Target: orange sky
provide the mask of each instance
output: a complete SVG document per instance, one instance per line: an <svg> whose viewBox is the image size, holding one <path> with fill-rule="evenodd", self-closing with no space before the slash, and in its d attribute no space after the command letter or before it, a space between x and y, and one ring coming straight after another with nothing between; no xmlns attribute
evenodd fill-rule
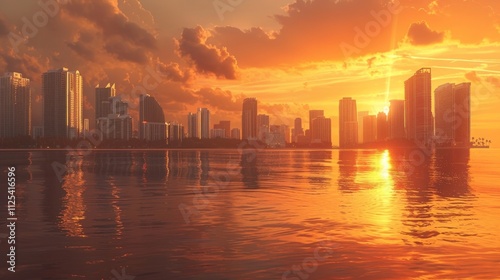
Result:
<svg viewBox="0 0 500 280"><path fill-rule="evenodd" d="M26 21L33 22L33 16L40 15L44 8L35 1L13 5L4 0L0 5L0 71L19 71L33 80L34 115L41 116L40 75L46 70L64 66L81 71L85 81L86 117L90 117L93 106L93 87L99 83L116 82L119 93L136 102L135 94L144 90L162 102L168 120L185 123L187 113L203 105L212 111L212 124L222 119L230 119L233 126L240 126L241 101L245 97L256 97L259 101L259 112L271 115L271 123L292 125L294 117L302 117L307 128L307 109L324 109L327 116L336 118L339 99L348 95L358 101L358 111L369 111L373 114L384 109L389 99L403 99L403 82L421 67L432 67L433 89L446 82L472 82L472 136L500 140L498 117L500 82L500 2L493 0L454 1L444 0L365 0L339 1L325 0L229 1L225 0L171 1L141 0L74 0L66 4L63 0L47 19L22 41L13 35L22 36ZM337 139L338 124L333 121L333 140ZM358 37L360 30L368 36ZM161 72L155 76L155 69Z"/></svg>

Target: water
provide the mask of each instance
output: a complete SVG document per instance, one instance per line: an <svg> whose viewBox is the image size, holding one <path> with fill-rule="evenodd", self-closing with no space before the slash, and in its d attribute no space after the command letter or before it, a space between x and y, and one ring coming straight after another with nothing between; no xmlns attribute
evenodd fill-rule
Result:
<svg viewBox="0 0 500 280"><path fill-rule="evenodd" d="M0 279L134 279L197 279L398 279L409 278L432 279L456 279L461 278L492 279L500 276L500 190L498 186L500 149L475 149L470 151L442 150L422 158L411 151L339 150L269 150L245 153L235 150L100 151L66 159L66 151L0 151L1 182L7 182L7 165L15 165L17 181L16 273L8 272L6 267L7 241L0 238ZM71 168L61 183L53 168L68 163ZM0 234L6 233L7 210L3 207L0 213ZM4 203L7 194L4 186L0 198Z"/></svg>

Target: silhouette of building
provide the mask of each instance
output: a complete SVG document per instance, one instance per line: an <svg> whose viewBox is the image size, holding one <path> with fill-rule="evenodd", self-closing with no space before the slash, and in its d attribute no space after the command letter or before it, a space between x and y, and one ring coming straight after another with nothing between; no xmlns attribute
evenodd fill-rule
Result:
<svg viewBox="0 0 500 280"><path fill-rule="evenodd" d="M434 129L431 102L431 68L422 68L415 73L412 77L405 81L405 126L407 139L417 141L426 145L431 143L434 133Z"/></svg>
<svg viewBox="0 0 500 280"><path fill-rule="evenodd" d="M455 146L470 146L470 83L452 84L448 83L440 86L435 90L435 127L437 142L443 144L447 144Z"/></svg>
<svg viewBox="0 0 500 280"><path fill-rule="evenodd" d="M113 96L115 97L110 97L108 102L101 102L102 105L108 105L109 109L100 108L102 112L109 111L108 115L104 117L99 117L97 120L97 128L103 133L104 139L125 140L130 140L132 137L132 117L128 113L128 104L122 101L121 97L117 96Z"/></svg>
<svg viewBox="0 0 500 280"><path fill-rule="evenodd" d="M369 112L367 111L362 111L358 112L358 141L359 143L363 143L364 142L363 137L364 133L363 132L364 124L363 120L364 116L368 116L369 114Z"/></svg>
<svg viewBox="0 0 500 280"><path fill-rule="evenodd" d="M188 121L188 138L200 138L199 134L198 136L197 121L197 114L195 113L188 113L188 117L187 115Z"/></svg>
<svg viewBox="0 0 500 280"><path fill-rule="evenodd" d="M310 110L309 113L309 130L310 136L312 136L314 132L312 131L314 130L312 126L313 122L314 119L318 117L324 117L324 110ZM310 140L311 141L312 141L311 137Z"/></svg>
<svg viewBox="0 0 500 280"><path fill-rule="evenodd" d="M211 137L212 139L219 138L225 138L225 130L223 129L211 129Z"/></svg>
<svg viewBox="0 0 500 280"><path fill-rule="evenodd" d="M55 70L51 70L42 74L42 89L44 104L44 133L45 137L50 137L72 139L82 137L83 127L83 105L82 101L83 97L82 78L79 71L69 71L67 67Z"/></svg>
<svg viewBox="0 0 500 280"><path fill-rule="evenodd" d="M273 147L285 147L286 145L286 135L284 130L285 126L281 125L270 125L269 129L269 133L267 133L265 142L268 146Z"/></svg>
<svg viewBox="0 0 500 280"><path fill-rule="evenodd" d="M388 129L389 139L403 139L406 137L405 132L405 100L390 100L390 106L388 116Z"/></svg>
<svg viewBox="0 0 500 280"><path fill-rule="evenodd" d="M258 114L260 115L257 115L257 135L258 139L265 142L265 139L267 135L270 131L270 120L269 115L262 114Z"/></svg>
<svg viewBox="0 0 500 280"><path fill-rule="evenodd" d="M331 146L332 143L331 138L331 120L330 118L326 118L323 116L316 116L312 121L311 129L312 127L311 142L313 144L323 144Z"/></svg>
<svg viewBox="0 0 500 280"><path fill-rule="evenodd" d="M96 123L99 118L107 117L111 112L111 107L110 102L111 98L116 96L116 91L115 84L108 83L105 87L102 87L98 84L95 89L95 117Z"/></svg>
<svg viewBox="0 0 500 280"><path fill-rule="evenodd" d="M198 108L197 113L197 134L199 138L204 139L209 139L210 137L210 111L206 108Z"/></svg>
<svg viewBox="0 0 500 280"><path fill-rule="evenodd" d="M242 119L242 140L257 139L257 100L254 98L247 98L243 100Z"/></svg>
<svg viewBox="0 0 500 280"><path fill-rule="evenodd" d="M140 96L139 121L139 136L141 140L152 141L166 141L167 137L167 125L165 121L164 113L162 108L155 98L149 95L145 94Z"/></svg>
<svg viewBox="0 0 500 280"><path fill-rule="evenodd" d="M240 133L241 135L240 129L238 128L234 128L232 129L231 130L231 137L232 139L236 139L240 140L241 138Z"/></svg>
<svg viewBox="0 0 500 280"><path fill-rule="evenodd" d="M363 136L364 142L362 143L368 143L375 142L377 139L377 116L373 115L363 116Z"/></svg>
<svg viewBox="0 0 500 280"><path fill-rule="evenodd" d="M168 141L170 145L182 143L184 136L184 127L183 125L176 122L174 122L168 124Z"/></svg>
<svg viewBox="0 0 500 280"><path fill-rule="evenodd" d="M358 142L358 132L357 111L356 100L347 97L340 100L339 103L339 143L341 148L350 147L355 146Z"/></svg>
<svg viewBox="0 0 500 280"><path fill-rule="evenodd" d="M31 94L30 79L24 78L21 73L12 72L0 77L0 138L9 138L19 136L24 136L31 135Z"/></svg>
<svg viewBox="0 0 500 280"><path fill-rule="evenodd" d="M377 141L386 141L388 137L388 125L387 116L385 112L379 112L377 115Z"/></svg>
<svg viewBox="0 0 500 280"><path fill-rule="evenodd" d="M223 129L224 131L224 136L221 138L228 138L232 137L230 135L231 131L230 125L230 121L220 121L219 124L214 124L214 129Z"/></svg>
<svg viewBox="0 0 500 280"><path fill-rule="evenodd" d="M294 126L292 136L292 141L290 142L299 142L298 139L300 136L304 136L304 131L302 125L302 119L300 118L296 118L294 121Z"/></svg>

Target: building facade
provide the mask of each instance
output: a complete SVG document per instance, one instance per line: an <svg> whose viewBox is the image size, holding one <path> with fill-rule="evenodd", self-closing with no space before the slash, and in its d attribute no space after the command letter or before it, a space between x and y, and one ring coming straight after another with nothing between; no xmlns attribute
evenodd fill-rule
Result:
<svg viewBox="0 0 500 280"><path fill-rule="evenodd" d="M146 94L140 96L139 119L139 136L141 140L150 141L167 141L167 125L165 121L164 113L162 108L155 98L151 96Z"/></svg>
<svg viewBox="0 0 500 280"><path fill-rule="evenodd" d="M55 70L51 70L42 74L42 90L44 101L44 137L72 139L82 137L83 129L83 88L82 77L79 71L69 71L67 67Z"/></svg>
<svg viewBox="0 0 500 280"><path fill-rule="evenodd" d="M431 68L422 68L415 73L412 77L405 81L405 122L406 138L410 140L416 141L426 145L430 144L434 135L434 130L433 117L431 107Z"/></svg>
<svg viewBox="0 0 500 280"><path fill-rule="evenodd" d="M257 100L254 98L247 98L243 100L242 113L242 140L253 140L257 139Z"/></svg>
<svg viewBox="0 0 500 280"><path fill-rule="evenodd" d="M32 131L31 114L31 92L30 79L24 78L21 73L12 72L0 77L0 138L10 138L18 136L30 136Z"/></svg>
<svg viewBox="0 0 500 280"><path fill-rule="evenodd" d="M352 147L358 144L358 133L357 110L356 101L351 98L344 98L339 101L339 143L341 148Z"/></svg>

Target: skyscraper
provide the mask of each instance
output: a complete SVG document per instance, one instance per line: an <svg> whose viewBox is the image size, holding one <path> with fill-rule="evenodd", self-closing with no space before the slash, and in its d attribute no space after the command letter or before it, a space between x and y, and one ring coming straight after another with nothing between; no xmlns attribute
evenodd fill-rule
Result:
<svg viewBox="0 0 500 280"><path fill-rule="evenodd" d="M239 128L234 128L232 129L231 130L231 139L238 139L238 140L242 138L240 136L241 132Z"/></svg>
<svg viewBox="0 0 500 280"><path fill-rule="evenodd" d="M312 124L311 126L312 130L311 139L311 143L324 144L330 146L331 146L332 143L331 138L331 120L330 118L326 118L323 116L318 116L312 120Z"/></svg>
<svg viewBox="0 0 500 280"><path fill-rule="evenodd" d="M148 141L166 141L167 137L167 125L165 121L164 113L162 108L155 98L151 96L146 94L140 96L139 121L139 127L140 139Z"/></svg>
<svg viewBox="0 0 500 280"><path fill-rule="evenodd" d="M377 139L377 117L374 115L363 116L363 136L364 142L362 143L366 143L375 142Z"/></svg>
<svg viewBox="0 0 500 280"><path fill-rule="evenodd" d="M404 125L405 119L405 104L404 100L390 100L390 107L388 117L389 139L405 139L405 130Z"/></svg>
<svg viewBox="0 0 500 280"><path fill-rule="evenodd" d="M224 131L224 136L221 138L230 138L230 132L231 134L230 127L230 121L219 121L219 123L218 124L214 124L214 129L223 129Z"/></svg>
<svg viewBox="0 0 500 280"><path fill-rule="evenodd" d="M302 125L302 119L300 118L296 118L294 121L294 127L292 137L292 142L298 142L298 138L301 136L304 136L304 131Z"/></svg>
<svg viewBox="0 0 500 280"><path fill-rule="evenodd" d="M431 108L431 68L422 68L415 73L412 77L405 81L405 117L406 135L407 139L414 140L427 145L431 143L434 132L433 118Z"/></svg>
<svg viewBox="0 0 500 280"><path fill-rule="evenodd" d="M369 112L367 111L361 111L359 112L358 113L358 139L359 143L363 143L364 141L364 131L363 133L364 125L363 118L369 115Z"/></svg>
<svg viewBox="0 0 500 280"><path fill-rule="evenodd" d="M339 143L341 148L350 147L355 146L358 142L358 132L357 111L356 100L351 99L346 97L339 101Z"/></svg>
<svg viewBox="0 0 500 280"><path fill-rule="evenodd" d="M377 141L386 141L388 137L388 125L387 116L385 112L379 112L377 115Z"/></svg>
<svg viewBox="0 0 500 280"><path fill-rule="evenodd" d="M11 73L6 73L4 76L0 77L0 138L9 138L19 136L31 135L31 95L30 80L22 77L22 74L13 72Z"/></svg>
<svg viewBox="0 0 500 280"><path fill-rule="evenodd" d="M314 119L318 117L324 117L324 110L310 110L309 113L309 130L311 137L314 132L313 133L313 129L312 124Z"/></svg>
<svg viewBox="0 0 500 280"><path fill-rule="evenodd" d="M109 109L100 108L103 110L109 111L108 115L104 117L99 117L97 120L97 128L103 133L104 139L108 139L129 140L132 138L132 117L128 113L128 104L122 100L118 95L114 97L110 97L108 102L102 102L103 105L108 104Z"/></svg>
<svg viewBox="0 0 500 280"><path fill-rule="evenodd" d="M448 84L450 83L439 86L435 91L435 112L436 116L435 121L436 136L439 143L457 146L470 146L470 83L454 84Z"/></svg>
<svg viewBox="0 0 500 280"><path fill-rule="evenodd" d="M197 136L202 139L206 139L210 138L210 111L206 108L198 108L197 113Z"/></svg>
<svg viewBox="0 0 500 280"><path fill-rule="evenodd" d="M187 115L188 121L188 138L200 138L199 134L198 136L197 121L197 114L195 113L188 113L188 117Z"/></svg>
<svg viewBox="0 0 500 280"><path fill-rule="evenodd" d="M257 100L254 98L247 98L243 100L242 117L242 140L257 139Z"/></svg>
<svg viewBox="0 0 500 280"><path fill-rule="evenodd" d="M176 122L175 122L168 124L168 131L169 131L168 135L169 145L173 145L178 144L182 142L184 137L184 127L183 125Z"/></svg>
<svg viewBox="0 0 500 280"><path fill-rule="evenodd" d="M100 87L100 85L97 85L95 89L95 117L96 123L99 118L106 117L111 113L110 98L116 96L116 93L115 84L109 84L109 83L104 87Z"/></svg>
<svg viewBox="0 0 500 280"><path fill-rule="evenodd" d="M44 133L45 137L65 138L77 138L82 136L83 128L83 105L82 101L83 97L82 78L79 71L70 71L66 68L63 68L55 70L51 70L42 74L42 91L44 99Z"/></svg>
<svg viewBox="0 0 500 280"><path fill-rule="evenodd" d="M260 115L257 115L257 135L258 139L265 142L265 139L267 135L270 131L270 120L269 115L262 114L258 114Z"/></svg>

